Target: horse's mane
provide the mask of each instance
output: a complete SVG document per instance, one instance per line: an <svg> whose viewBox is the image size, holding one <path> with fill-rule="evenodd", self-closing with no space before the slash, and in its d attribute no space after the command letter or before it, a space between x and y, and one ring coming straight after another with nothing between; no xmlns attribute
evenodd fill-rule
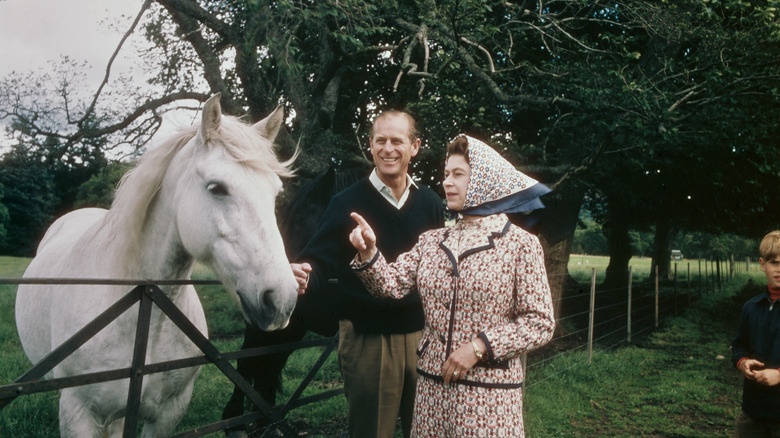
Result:
<svg viewBox="0 0 780 438"><path fill-rule="evenodd" d="M105 232L109 238L103 239L104 244L109 244L128 262L137 260L140 250L139 245L148 213L153 201L160 190L167 171L173 160L184 146L198 134L199 124L182 129L159 145L145 153L134 168L123 176L115 194L115 198L98 234ZM224 145L226 152L239 163L254 170L274 172L281 177L288 177L293 175L291 167L295 157L280 163L273 150L272 143L262 137L256 130L237 118L223 115L219 128L213 138L221 141L209 141L206 147L214 147L218 144ZM122 263L126 266L133 266L135 263Z"/></svg>

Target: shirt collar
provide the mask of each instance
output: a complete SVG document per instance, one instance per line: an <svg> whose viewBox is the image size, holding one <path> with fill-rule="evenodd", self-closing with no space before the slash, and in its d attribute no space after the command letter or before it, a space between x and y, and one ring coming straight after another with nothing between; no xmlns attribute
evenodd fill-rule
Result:
<svg viewBox="0 0 780 438"><path fill-rule="evenodd" d="M406 188L399 201L392 195L392 189L383 182L378 175L375 167L369 176L369 180L376 190L395 207L399 209L404 205L407 200L412 187L418 188L417 184L414 181L407 173L406 180L407 181Z"/></svg>

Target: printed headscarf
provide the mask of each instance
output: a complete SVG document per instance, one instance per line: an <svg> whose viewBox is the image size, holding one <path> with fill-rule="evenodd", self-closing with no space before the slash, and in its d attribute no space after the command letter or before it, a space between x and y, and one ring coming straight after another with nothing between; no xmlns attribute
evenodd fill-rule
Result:
<svg viewBox="0 0 780 438"><path fill-rule="evenodd" d="M496 151L480 140L462 134L458 137L465 137L468 141L468 156L471 172L463 207L460 213L472 215L483 216L500 213L526 213L546 207L539 198L543 195L549 193L551 189L519 171Z"/></svg>

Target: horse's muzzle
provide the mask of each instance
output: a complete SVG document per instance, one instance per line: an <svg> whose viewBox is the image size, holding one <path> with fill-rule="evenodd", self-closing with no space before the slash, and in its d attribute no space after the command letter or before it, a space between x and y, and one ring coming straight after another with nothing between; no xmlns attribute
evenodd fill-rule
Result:
<svg viewBox="0 0 780 438"><path fill-rule="evenodd" d="M287 291L281 291L277 289L267 289L259 292L256 300L249 300L243 292L237 291L241 304L243 313L247 322L261 330L266 331L272 331L285 328L288 324L297 299L297 290ZM254 305L250 304L251 301L255 301Z"/></svg>

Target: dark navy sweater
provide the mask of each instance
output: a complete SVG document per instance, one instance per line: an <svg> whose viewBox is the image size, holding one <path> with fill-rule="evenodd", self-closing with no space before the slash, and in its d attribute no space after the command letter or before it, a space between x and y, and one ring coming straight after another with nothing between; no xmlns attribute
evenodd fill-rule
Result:
<svg viewBox="0 0 780 438"><path fill-rule="evenodd" d="M766 368L780 369L780 300L773 303L770 298L768 290L748 300L744 305L741 314L737 334L732 343L732 362L735 366L743 358L750 358L758 360L764 363ZM780 385L769 387L748 379L744 379L742 408L747 413L756 418L763 419L780 420Z"/></svg>
<svg viewBox="0 0 780 438"><path fill-rule="evenodd" d="M411 249L418 240L418 236L429 229L442 227L444 222L443 201L429 188L422 185L418 188L412 187L404 205L399 209L389 203L373 186L366 177L341 192L332 199L322 217L319 229L299 255L299 260L309 262L313 268L306 294L326 290L324 283L329 279L337 278L339 285L334 298L337 318L351 320L358 333L408 333L420 330L424 327L424 318L419 295L415 292L400 300L372 297L348 265L357 252L349 241L349 234L356 225L349 213L356 212L365 218L376 234L378 247L388 260L395 260L398 255Z"/></svg>

